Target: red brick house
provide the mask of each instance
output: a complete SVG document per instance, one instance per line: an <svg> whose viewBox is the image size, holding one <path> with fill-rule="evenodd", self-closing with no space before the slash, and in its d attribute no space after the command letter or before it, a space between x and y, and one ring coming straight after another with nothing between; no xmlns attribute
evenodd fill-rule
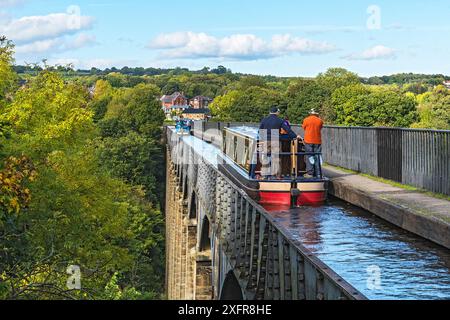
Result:
<svg viewBox="0 0 450 320"><path fill-rule="evenodd" d="M183 118L196 121L201 120L206 120L210 115L210 110L206 108L190 108L183 111Z"/></svg>
<svg viewBox="0 0 450 320"><path fill-rule="evenodd" d="M214 100L210 98L205 96L196 96L190 100L190 106L195 109L199 109L208 108L210 103Z"/></svg>
<svg viewBox="0 0 450 320"><path fill-rule="evenodd" d="M176 92L171 95L166 95L162 96L160 100L162 104L162 107L165 113L167 118L170 119L172 114L175 113L180 113L185 110L189 108L189 103L188 99L183 95L185 94L178 92Z"/></svg>
<svg viewBox="0 0 450 320"><path fill-rule="evenodd" d="M448 80L447 80L443 82L444 86L449 89L450 89L450 81Z"/></svg>

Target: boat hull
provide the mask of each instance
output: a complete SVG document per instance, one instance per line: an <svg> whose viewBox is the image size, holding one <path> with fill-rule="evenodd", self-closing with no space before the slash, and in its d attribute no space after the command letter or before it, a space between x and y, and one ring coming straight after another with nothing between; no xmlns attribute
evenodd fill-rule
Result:
<svg viewBox="0 0 450 320"><path fill-rule="evenodd" d="M259 193L259 203L267 205L272 205L289 206L293 204L291 192L276 192L264 191ZM318 206L323 205L327 198L327 191L319 191L317 192L304 192L299 195L295 204L297 206Z"/></svg>
<svg viewBox="0 0 450 320"><path fill-rule="evenodd" d="M219 156L218 167L220 172L245 191L253 199L264 205L289 206L318 206L323 204L327 200L328 179L304 179L296 181L276 180L271 181L265 180L259 180L251 179L238 171L225 157Z"/></svg>

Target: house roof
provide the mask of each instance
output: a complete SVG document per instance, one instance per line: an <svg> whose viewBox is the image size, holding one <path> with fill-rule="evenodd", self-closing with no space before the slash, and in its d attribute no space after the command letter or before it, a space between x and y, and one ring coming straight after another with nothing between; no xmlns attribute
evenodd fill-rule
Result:
<svg viewBox="0 0 450 320"><path fill-rule="evenodd" d="M210 110L206 108L195 109L193 108L189 108L184 111L183 114L209 114L210 112Z"/></svg>
<svg viewBox="0 0 450 320"><path fill-rule="evenodd" d="M183 94L179 92L176 92L171 95L172 99L175 99L181 96L182 97L186 99L186 98Z"/></svg>
<svg viewBox="0 0 450 320"><path fill-rule="evenodd" d="M183 94L179 92L176 92L171 95L163 95L160 100L164 102L171 102L181 96L182 98L187 99Z"/></svg>
<svg viewBox="0 0 450 320"><path fill-rule="evenodd" d="M206 100L210 101L214 100L208 97L199 95L200 96L197 96L191 99L192 100Z"/></svg>
<svg viewBox="0 0 450 320"><path fill-rule="evenodd" d="M187 105L186 105L174 105L169 108L174 109L187 109L191 107Z"/></svg>
<svg viewBox="0 0 450 320"><path fill-rule="evenodd" d="M162 96L160 100L164 102L171 102L172 100L171 96L165 95L163 96Z"/></svg>

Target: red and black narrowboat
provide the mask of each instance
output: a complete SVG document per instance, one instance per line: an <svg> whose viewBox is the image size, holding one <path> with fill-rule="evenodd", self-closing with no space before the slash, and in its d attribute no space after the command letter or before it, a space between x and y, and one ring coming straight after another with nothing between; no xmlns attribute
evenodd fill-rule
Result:
<svg viewBox="0 0 450 320"><path fill-rule="evenodd" d="M304 152L304 144L297 140L292 141L281 139L278 145L278 155L276 159L271 155L272 161L279 161L278 176L264 176L263 171L264 163L263 159L266 147L270 142L263 142L258 140L258 129L250 127L225 128L223 135L223 154L218 156L218 167L221 172L244 190L248 195L264 205L288 206L292 207L299 206L313 206L323 204L327 199L328 180L322 176L321 164L319 164L320 171L316 178L305 178L307 158L320 162L321 154Z"/></svg>

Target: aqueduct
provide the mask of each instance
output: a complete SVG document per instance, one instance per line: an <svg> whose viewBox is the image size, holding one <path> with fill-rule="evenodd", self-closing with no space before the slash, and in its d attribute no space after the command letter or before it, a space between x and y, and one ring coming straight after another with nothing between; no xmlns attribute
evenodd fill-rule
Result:
<svg viewBox="0 0 450 320"><path fill-rule="evenodd" d="M208 300L213 299L240 300L290 300L365 299L363 295L322 262L297 241L259 205L219 172L214 164L214 157L208 160L203 155L211 151L206 143L198 146L187 143L170 128L167 128L167 183L166 206L166 287L168 299L181 300Z"/></svg>

